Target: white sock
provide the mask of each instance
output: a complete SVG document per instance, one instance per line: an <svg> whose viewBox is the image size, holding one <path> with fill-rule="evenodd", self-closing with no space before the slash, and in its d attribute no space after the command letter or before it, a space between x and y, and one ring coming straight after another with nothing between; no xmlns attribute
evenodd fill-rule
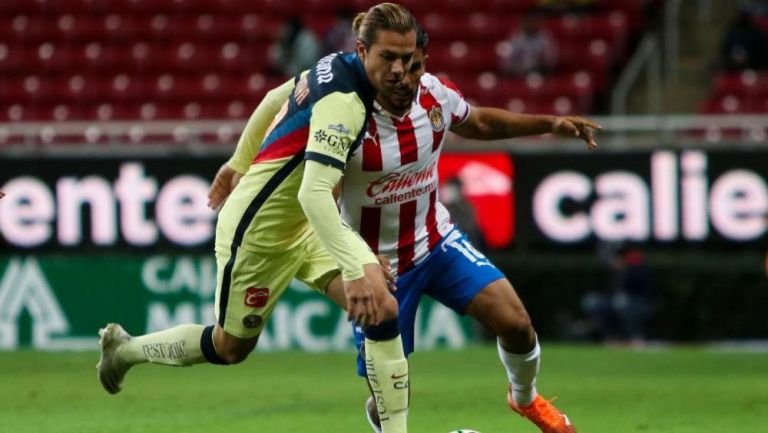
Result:
<svg viewBox="0 0 768 433"><path fill-rule="evenodd" d="M500 359L506 370L509 382L512 386L512 394L515 402L520 406L527 406L531 404L537 395L535 384L540 362L540 347L537 339L534 349L525 354L516 354L510 353L503 349L499 341L497 341L498 350Z"/></svg>
<svg viewBox="0 0 768 433"><path fill-rule="evenodd" d="M401 338L399 334L396 338L379 342L365 338L365 360L368 379L376 402L383 433L407 433L407 417L409 394L409 387L408 364L404 354Z"/></svg>
<svg viewBox="0 0 768 433"><path fill-rule="evenodd" d="M203 325L181 325L165 330L150 334L133 337L118 347L117 352L120 359L131 365L147 362L169 365L186 366L206 362L201 349L201 337L205 328Z"/></svg>

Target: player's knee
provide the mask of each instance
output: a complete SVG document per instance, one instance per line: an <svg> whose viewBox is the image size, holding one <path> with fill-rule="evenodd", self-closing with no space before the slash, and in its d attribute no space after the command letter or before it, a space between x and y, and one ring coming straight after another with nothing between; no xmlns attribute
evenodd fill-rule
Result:
<svg viewBox="0 0 768 433"><path fill-rule="evenodd" d="M497 325L495 330L498 336L504 340L516 346L526 346L535 339L535 333L530 318L524 310L514 315L507 316Z"/></svg>
<svg viewBox="0 0 768 433"><path fill-rule="evenodd" d="M257 343L258 338L248 339L242 339L220 332L214 342L216 354L219 356L224 363L229 365L243 362L253 350Z"/></svg>
<svg viewBox="0 0 768 433"><path fill-rule="evenodd" d="M383 321L395 319L398 317L398 303L394 296L388 294L379 301L379 305L381 316L381 320Z"/></svg>
<svg viewBox="0 0 768 433"><path fill-rule="evenodd" d="M226 363L230 365L234 364L238 364L244 361L249 355L255 347L255 340L253 344L245 345L234 345L228 346L222 349L217 349L218 354Z"/></svg>

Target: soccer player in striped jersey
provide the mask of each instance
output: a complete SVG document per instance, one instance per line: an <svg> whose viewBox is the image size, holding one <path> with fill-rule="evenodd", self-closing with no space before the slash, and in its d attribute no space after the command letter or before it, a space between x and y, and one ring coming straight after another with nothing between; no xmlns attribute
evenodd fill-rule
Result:
<svg viewBox="0 0 768 433"><path fill-rule="evenodd" d="M427 35L420 30L417 39L417 47L411 69L396 92L376 100L372 119L362 145L353 152L345 170L339 204L344 221L358 231L375 253L386 257L392 273L396 275L400 325L406 355L413 351L413 334L416 309L422 295L427 294L461 314L469 314L497 333L500 358L507 371L509 382L508 402L511 408L532 421L545 433L575 432L570 420L535 390L535 379L538 372L540 347L526 310L509 281L485 256L474 248L466 237L450 220L450 216L437 197L437 162L446 131L450 130L466 138L490 140L535 135L551 132L561 136L582 138L590 149L597 147L591 131L600 127L585 118L517 114L493 108L469 106L454 85L424 72ZM365 405L372 429L381 432L374 399L370 398ZM229 173L214 181L218 202L227 194L215 184L227 184L233 178ZM362 330L356 326L354 331L358 348L365 348ZM343 292L332 287L328 296L343 303ZM358 357L358 374L365 376L364 357ZM240 146L228 165L235 167L242 151ZM225 165L224 174L232 171Z"/></svg>
<svg viewBox="0 0 768 433"><path fill-rule="evenodd" d="M377 259L365 242L342 221L333 195L350 154L360 145L376 97L383 99L393 92L410 67L416 43L416 25L413 16L399 4L383 3L358 16L354 26L359 37L356 53L332 54L320 60L308 73L302 74L270 96L281 95L278 113L268 97L270 123L248 124L244 137L258 137L260 149L220 211L217 225L215 247L217 262L216 325L182 325L152 334L132 337L114 322L100 331L101 358L97 366L99 379L107 392L118 393L124 376L131 366L145 362L185 366L206 362L223 365L241 363L255 347L267 319L294 276L321 292L341 293L339 303L348 310L349 317L364 329L368 378L373 388L385 433L407 433L408 369L399 330L398 309Z"/></svg>
<svg viewBox="0 0 768 433"><path fill-rule="evenodd" d="M414 322L420 298L426 294L460 314L468 314L496 333L499 356L506 370L509 382L507 398L510 407L533 422L545 433L576 432L568 417L537 393L535 382L539 367L540 347L526 309L509 281L467 238L452 222L447 211L438 200L437 165L445 134L449 130L465 138L484 140L503 139L547 133L582 138L590 149L597 147L592 131L601 127L585 118L516 114L500 109L470 106L453 83L425 73L427 35L420 29L413 65L397 91L375 106L374 116L362 145L353 155L345 172L339 203L343 219L360 233L375 253L386 256L391 263L391 271L397 278L395 295L399 303L401 328L406 355L413 351ZM381 432L370 398L365 406L373 431ZM362 336L359 327L355 327L356 344L361 348ZM364 372L359 358L358 373Z"/></svg>

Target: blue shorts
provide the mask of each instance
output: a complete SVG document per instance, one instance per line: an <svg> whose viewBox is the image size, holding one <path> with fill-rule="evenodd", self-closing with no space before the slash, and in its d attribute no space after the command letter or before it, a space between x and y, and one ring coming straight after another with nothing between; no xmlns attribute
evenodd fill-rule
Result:
<svg viewBox="0 0 768 433"><path fill-rule="evenodd" d="M426 294L459 314L463 315L468 304L479 292L489 284L505 277L485 256L474 248L464 233L457 229L453 229L422 262L398 277L396 296L399 306L399 320L401 335L406 356L414 351L414 330L417 308L422 296ZM359 376L366 376L365 365L359 352L364 343L365 337L360 327L353 326L355 344L358 350L357 371Z"/></svg>

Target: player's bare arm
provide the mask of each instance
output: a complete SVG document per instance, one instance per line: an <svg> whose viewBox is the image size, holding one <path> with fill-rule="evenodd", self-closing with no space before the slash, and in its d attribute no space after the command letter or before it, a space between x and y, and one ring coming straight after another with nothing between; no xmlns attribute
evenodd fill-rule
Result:
<svg viewBox="0 0 768 433"><path fill-rule="evenodd" d="M591 120L576 116L561 117L546 115L533 115L514 113L501 109L489 107L472 107L466 120L460 124L452 127L451 131L465 138L481 140L489 140L504 139L537 135L551 133L563 137L577 137L584 140L590 150L597 147L593 131L602 129L602 127Z"/></svg>

